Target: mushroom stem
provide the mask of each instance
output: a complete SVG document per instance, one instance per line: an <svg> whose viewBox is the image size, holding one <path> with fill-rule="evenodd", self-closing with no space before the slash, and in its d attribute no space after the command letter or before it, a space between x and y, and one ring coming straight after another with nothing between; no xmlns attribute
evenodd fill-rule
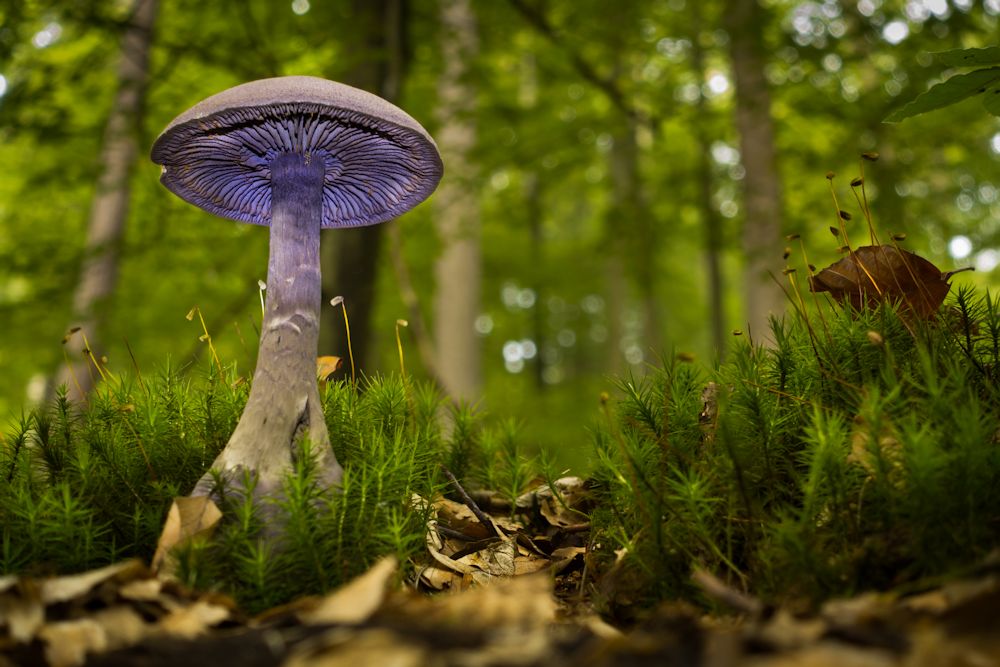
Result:
<svg viewBox="0 0 1000 667"><path fill-rule="evenodd" d="M294 153L285 153L274 158L270 164L272 193L269 258L265 310L256 369L248 401L239 422L228 443L212 465L232 483L241 484L245 472L250 471L256 478L255 496L272 495L281 488L281 484L295 457L299 441L308 434L316 458L321 483L331 485L340 482L342 471L331 449L317 386L316 369L321 292L319 247L325 170L323 161ZM207 495L213 492L214 481L207 473L197 484L191 495Z"/></svg>

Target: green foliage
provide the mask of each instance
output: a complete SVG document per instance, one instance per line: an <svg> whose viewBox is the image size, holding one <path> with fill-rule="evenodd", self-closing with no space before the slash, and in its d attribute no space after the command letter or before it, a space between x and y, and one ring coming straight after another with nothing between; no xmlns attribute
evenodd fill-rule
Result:
<svg viewBox="0 0 1000 667"><path fill-rule="evenodd" d="M647 602L677 596L699 598L689 579L692 566L706 568L770 601L793 598L816 601L865 589L882 589L953 571L978 560L1000 541L1000 403L996 388L1000 366L1000 315L996 298L962 289L936 323L905 322L891 306L856 313L826 310L774 322L774 348L763 348L744 341L734 347L731 360L708 377L691 365L673 362L641 379L621 381L621 398L595 431L598 508L593 517L594 543L601 545L599 557L608 567L616 550L627 549L621 565Z"/></svg>
<svg viewBox="0 0 1000 667"><path fill-rule="evenodd" d="M210 375L197 382L179 377L176 368L168 367L154 378L141 381L121 379L101 385L82 412L59 394L52 406L24 415L3 443L0 464L5 476L0 489L0 518L5 549L0 557L0 570L45 573L73 571L114 561L127 555L150 558L170 499L187 492L225 443L246 398L246 392L230 388L231 379Z"/></svg>
<svg viewBox="0 0 1000 667"><path fill-rule="evenodd" d="M520 426L514 419L505 419L493 428L483 430L478 440L480 455L478 459L474 459L476 478L481 487L497 491L501 497L510 504L514 513L517 498L528 489L528 485L534 478L536 465L534 460L527 456L521 444Z"/></svg>
<svg viewBox="0 0 1000 667"><path fill-rule="evenodd" d="M674 345L712 363L706 280L698 258L704 252L702 183L697 169L700 133L710 139L712 210L725 216L722 258L727 328L743 327L739 289L742 169L739 160L728 35L721 29L727 2L614 2L551 0L539 6L560 39L549 40L508 3L476 3L481 52L474 62L477 190L483 228L482 314L491 317L493 329L482 335L484 392L496 406L523 417L530 439L561 444L562 463L583 463L582 428L566 434L567 424L581 424L609 370L633 363L639 353ZM997 246L996 155L987 148L994 120L973 104L953 107L946 131L933 115L890 126L879 121L924 88L942 71L925 51L995 44L999 18L987 7L950 5L946 15L908 16L902 3L882 3L869 15L843 6L831 17L815 13L815 2L782 0L766 4L767 81L772 95L787 231L815 241L825 236L829 210L816 204L828 196L821 171L846 172L858 151L877 149L885 156L869 177L874 208L919 251L941 265L949 238L965 234L976 252ZM174 356L184 365L199 352L198 331L182 315L200 304L221 358L254 367L253 324L260 321L256 281L266 277L267 230L215 219L174 197L157 183L158 168L145 159L152 140L179 111L235 83L278 74L309 74L349 81L354 67L373 67L380 57L348 3L312 3L306 15L296 15L290 2L249 1L237 15L231 4L180 0L160 5L121 262L119 289L100 309L103 326L95 352L117 373L131 366L122 338L127 338L141 361ZM0 182L0 355L0 414L40 398L40 385L59 362L81 264L103 133L116 88L115 64L130 2L31 0L1 3L0 70L7 87L0 101L0 159L6 167ZM437 136L441 58L438 8L433 3L407 14L405 79L398 103ZM639 213L615 203L610 152L630 121L603 88L577 70L584 61L641 115L657 119L638 128L638 189L646 201ZM404 254L426 314L431 310L439 246L430 205L400 218ZM390 262L381 262L375 289L375 363L368 370L398 368L392 326L406 312ZM507 371L501 351L506 342L527 339L538 348L520 372ZM648 289L662 309L662 331L643 330L638 298ZM500 299L506 287L535 290L534 304L526 307ZM885 26L901 19L910 26L909 37L896 45L884 39ZM607 266L616 260L626 267L627 290L613 292ZM729 89L698 104L697 91L728 75ZM52 23L62 28L57 39L42 49L31 40ZM638 274L640 252L656 255L653 270ZM703 72L694 66L693 43L706 51ZM961 278L986 284L989 270ZM346 349L324 348L320 353L345 356Z"/></svg>
<svg viewBox="0 0 1000 667"><path fill-rule="evenodd" d="M436 389L394 376L366 379L358 389L345 382L328 384L323 403L335 452L346 470L340 492L330 492L316 484L314 460L305 441L279 498L252 502L253 480L244 480L248 491L218 486L224 518L211 541L192 542L174 553L177 575L189 585L231 593L250 611L261 610L303 594L326 591L363 571L378 557L392 553L404 564L423 549L427 509L412 501L414 493L429 499L439 491L440 463L466 460L462 473L469 472L479 434L478 416L466 408L456 411L456 426L446 438L439 420L443 399ZM42 574L79 571L130 556L150 560L172 498L186 494L225 444L246 401L247 383L213 372L197 380L180 378L175 369L144 380L115 379L99 386L88 406L78 411L61 395L51 407L24 415L2 442L0 498L0 571Z"/></svg>
<svg viewBox="0 0 1000 667"><path fill-rule="evenodd" d="M949 67L965 67L983 65L991 66L963 74L953 76L942 82L936 84L903 107L890 114L885 120L889 122L898 122L907 118L952 105L976 95L981 96L983 105L989 113L1000 117L1000 66L1000 47L990 47L971 49L956 49L933 54L937 62Z"/></svg>

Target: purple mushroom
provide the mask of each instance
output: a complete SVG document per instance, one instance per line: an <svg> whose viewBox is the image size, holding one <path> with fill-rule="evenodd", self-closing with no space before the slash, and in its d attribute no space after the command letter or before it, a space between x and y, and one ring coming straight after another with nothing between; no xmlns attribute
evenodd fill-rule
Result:
<svg viewBox="0 0 1000 667"><path fill-rule="evenodd" d="M312 77L292 76L248 82L207 98L173 120L153 144L151 158L162 167L161 182L179 197L211 213L238 221L271 226L265 312L254 379L245 410L229 441L212 466L238 485L246 471L255 475L257 495L275 493L292 461L300 439L308 433L324 483L337 484L343 472L331 448L317 387L316 364L321 297L319 229L370 225L392 219L413 208L431 194L442 176L442 162L433 140L415 119L381 98L346 85ZM206 473L191 495L207 495L213 491L213 477Z"/></svg>

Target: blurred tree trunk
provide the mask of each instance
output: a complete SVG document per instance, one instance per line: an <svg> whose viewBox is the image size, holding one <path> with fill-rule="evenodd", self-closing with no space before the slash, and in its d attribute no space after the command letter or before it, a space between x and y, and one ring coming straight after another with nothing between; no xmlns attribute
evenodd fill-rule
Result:
<svg viewBox="0 0 1000 667"><path fill-rule="evenodd" d="M323 306L320 331L320 354L335 354L346 359L348 351L342 313L328 305L334 296L344 297L351 325L351 340L355 360L360 370L371 363L370 351L373 338L372 325L378 264L386 225L339 230L323 233L321 260L323 267ZM344 78L346 83L379 95L392 102L397 102L401 91L407 61L406 26L408 0L352 0L356 42L349 51L355 56L355 63Z"/></svg>
<svg viewBox="0 0 1000 667"><path fill-rule="evenodd" d="M545 254L543 227L544 220L541 181L536 171L527 171L524 175L524 193L526 213L530 232L532 272L531 285L536 297L532 313L532 331L531 338L535 343L537 351L535 358L531 361L536 388L541 392L546 388L544 355L540 352L546 348L545 314L547 297L544 278Z"/></svg>
<svg viewBox="0 0 1000 667"><path fill-rule="evenodd" d="M470 0L442 0L441 8L443 72L438 83L440 129L437 140L447 170L436 197L437 227L442 246L435 268L436 288L434 315L434 333L439 375L447 391L456 399L475 400L481 391L481 349L474 331L474 322L480 308L481 264L479 214L476 190L477 169L471 154L475 146L476 130L474 119L476 91L471 82L470 66L479 50L476 20Z"/></svg>
<svg viewBox="0 0 1000 667"><path fill-rule="evenodd" d="M535 343L537 351L535 357L530 361L536 388L540 391L546 390L545 373L545 350L547 345L546 320L547 306L545 258L543 181L534 165L527 165L522 172L524 213L531 240L530 252L531 268L529 275L530 285L536 296L531 323L531 340ZM539 90L539 69L535 54L523 51L520 55L520 75L517 99L521 112L530 115L537 113Z"/></svg>
<svg viewBox="0 0 1000 667"><path fill-rule="evenodd" d="M606 257L605 270L605 279L607 287L608 340L610 345L608 365L608 373L614 376L620 376L624 372L625 366L622 346L624 339L624 322L627 294L625 275L622 258L625 254L621 240L612 237Z"/></svg>
<svg viewBox="0 0 1000 667"><path fill-rule="evenodd" d="M725 353L725 316L723 302L723 279L721 267L721 255L723 247L722 220L712 201L714 182L712 170L711 141L706 119L708 111L704 94L700 92L695 106L696 116L692 123L695 132L698 148L697 170L699 206L701 210L705 252L705 267L708 285L709 318L712 344L717 359ZM701 5L696 2L691 4L692 14L692 66L697 81L704 82L707 77L701 38L702 24Z"/></svg>
<svg viewBox="0 0 1000 667"><path fill-rule="evenodd" d="M783 313L785 303L783 293L772 276L780 278L782 269L782 203L776 154L770 92L765 76L766 56L763 40L764 13L756 0L733 0L725 12L735 83L735 119L740 138L742 162L745 169L744 192L745 219L742 238L744 257L743 283L747 325L756 342L764 343L770 334L768 317Z"/></svg>
<svg viewBox="0 0 1000 667"><path fill-rule="evenodd" d="M71 330L79 326L79 330L65 342L68 362L58 369L53 379L52 389L65 384L69 390L69 397L75 401L83 401L97 379L97 372L90 363L84 342L84 335L95 357L100 358L100 335L109 300L116 288L118 273L119 253L129 208L131 174L137 153L137 139L142 117L148 70L148 58L157 11L158 0L134 0L129 21L122 38L121 53L117 69L118 87L105 128L99 163L99 174L88 220L88 229L82 268L74 294Z"/></svg>
<svg viewBox="0 0 1000 667"><path fill-rule="evenodd" d="M662 344L662 325L659 306L655 291L656 273L655 261L657 245L650 212L643 195L639 170L639 148L637 142L637 121L630 117L622 120L618 132L614 133L610 154L611 202L606 233L610 240L611 258L609 264L610 315L617 320L610 323L613 343L611 372L621 371L621 341L625 334L621 321L626 308L627 294L625 275L631 276L635 283L643 320L640 344L644 355L659 350Z"/></svg>

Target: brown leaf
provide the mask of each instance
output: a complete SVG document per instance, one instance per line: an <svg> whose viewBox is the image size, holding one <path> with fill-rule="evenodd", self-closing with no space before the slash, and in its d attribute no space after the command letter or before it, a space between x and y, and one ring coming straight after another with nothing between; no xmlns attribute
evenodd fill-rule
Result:
<svg viewBox="0 0 1000 667"><path fill-rule="evenodd" d="M213 501L204 495L195 497L177 497L171 506L152 561L153 569L169 577L170 571L169 563L165 563L167 556L172 549L195 539L207 539L223 515Z"/></svg>
<svg viewBox="0 0 1000 667"><path fill-rule="evenodd" d="M466 624L486 629L507 625L521 625L533 627L553 622L555 618L556 606L551 593L551 578L545 574L536 574L501 580L492 586L475 589L465 595L444 599L441 606L448 617L465 620Z"/></svg>
<svg viewBox="0 0 1000 667"><path fill-rule="evenodd" d="M390 583L397 572L398 563L395 557L390 556L382 559L363 574L345 585L322 598L315 608L300 613L299 617L305 624L358 624L367 620L382 604L386 597Z"/></svg>
<svg viewBox="0 0 1000 667"><path fill-rule="evenodd" d="M68 667L85 664L87 655L101 653L136 644L147 636L149 628L137 611L125 606L118 606L99 610L88 617L54 622L47 625L38 633L38 637L45 645L45 655L50 666L63 665Z"/></svg>
<svg viewBox="0 0 1000 667"><path fill-rule="evenodd" d="M293 650L287 660L281 663L286 667L371 667L385 665L396 667L420 667L430 664L437 664L429 647L407 640L408 638L388 630L375 628L356 631L347 631L343 628L336 628L310 642L304 642Z"/></svg>
<svg viewBox="0 0 1000 667"><path fill-rule="evenodd" d="M450 570L434 565L424 567L420 571L420 581L431 589L440 591L445 590L456 590L460 587L463 577L462 575Z"/></svg>
<svg viewBox="0 0 1000 667"><path fill-rule="evenodd" d="M327 356L321 356L317 358L317 377L319 381L324 382L329 380L333 375L337 371L342 367L343 362L341 358L337 356L329 355Z"/></svg>
<svg viewBox="0 0 1000 667"><path fill-rule="evenodd" d="M168 636L189 639L205 634L213 627L229 619L233 613L225 606L217 604L205 599L197 601L190 605L178 608L163 618L157 626L157 633Z"/></svg>
<svg viewBox="0 0 1000 667"><path fill-rule="evenodd" d="M122 582L132 581L148 577L148 569L139 560L128 560L79 574L60 577L45 580L42 585L41 594L43 602L48 605L69 601L83 596L104 582L111 580Z"/></svg>
<svg viewBox="0 0 1000 667"><path fill-rule="evenodd" d="M890 245L862 246L850 252L848 256L810 277L810 289L814 292L829 292L834 299L859 311L865 304L886 303L899 303L903 309L924 320L933 318L951 287L947 281L951 274L942 273L934 264L915 254Z"/></svg>
<svg viewBox="0 0 1000 667"><path fill-rule="evenodd" d="M6 632L15 642L25 643L31 640L44 623L45 617L45 608L38 589L28 581L18 587L22 590L7 590L0 598L0 628L6 627Z"/></svg>
<svg viewBox="0 0 1000 667"><path fill-rule="evenodd" d="M88 653L103 652L107 650L107 639L103 629L93 619L84 618L48 624L39 634L40 638L45 644L45 656L47 664L53 667L76 667L84 664Z"/></svg>
<svg viewBox="0 0 1000 667"><path fill-rule="evenodd" d="M553 485L560 497L556 497L548 485L538 490L539 509L544 518L553 526L562 527L576 526L588 522L590 517L580 509L585 506L589 499L585 481L579 477L564 477L554 481Z"/></svg>
<svg viewBox="0 0 1000 667"><path fill-rule="evenodd" d="M432 503L433 508L437 511L439 520L450 527L474 537L487 537L497 534L511 534L521 531L521 526L507 517L487 515L492 524L492 528L483 525L468 506L444 497L440 497Z"/></svg>

